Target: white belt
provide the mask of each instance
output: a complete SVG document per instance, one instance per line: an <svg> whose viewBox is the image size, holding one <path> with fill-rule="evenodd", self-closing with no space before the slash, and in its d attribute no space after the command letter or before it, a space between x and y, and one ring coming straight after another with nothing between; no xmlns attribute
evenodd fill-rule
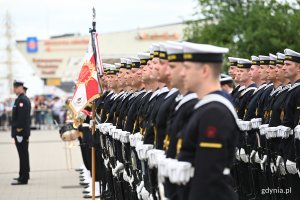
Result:
<svg viewBox="0 0 300 200"><path fill-rule="evenodd" d="M262 136L266 134L266 129L267 129L269 125L268 124L264 124L259 126L260 134L261 136L262 134Z"/></svg>
<svg viewBox="0 0 300 200"><path fill-rule="evenodd" d="M293 135L293 130L291 128L284 126L283 127L282 125L277 127L278 129L278 136L282 138L287 138L291 135Z"/></svg>
<svg viewBox="0 0 300 200"><path fill-rule="evenodd" d="M151 149L153 149L153 145L149 144L141 144L144 142L140 141L138 145L137 143L136 149L138 156L140 160L146 160L148 159L147 155L147 151Z"/></svg>
<svg viewBox="0 0 300 200"><path fill-rule="evenodd" d="M261 124L262 120L261 118L255 118L251 119L251 124L253 129L258 129Z"/></svg>
<svg viewBox="0 0 300 200"><path fill-rule="evenodd" d="M136 147L137 142L142 141L142 137L143 137L139 132L134 134L129 135L129 140L131 148L132 147Z"/></svg>
<svg viewBox="0 0 300 200"><path fill-rule="evenodd" d="M194 167L192 167L192 164L188 162L178 161L174 159L171 159L167 160L167 176L172 184L173 183L180 185L186 185L194 175Z"/></svg>
<svg viewBox="0 0 300 200"><path fill-rule="evenodd" d="M237 121L239 128L243 131L248 131L252 129L251 122L252 121L246 121L240 120L238 121Z"/></svg>
<svg viewBox="0 0 300 200"><path fill-rule="evenodd" d="M147 153L148 159L148 163L150 168L157 167L158 167L158 158L160 155L164 155L165 153L165 151L156 149L150 149L152 150L148 150Z"/></svg>
<svg viewBox="0 0 300 200"><path fill-rule="evenodd" d="M122 131L120 137L120 141L123 143L129 143L129 139L130 133L126 131Z"/></svg>
<svg viewBox="0 0 300 200"><path fill-rule="evenodd" d="M280 137L278 133L278 128L276 127L269 127L265 129L266 133L266 138L268 139Z"/></svg>

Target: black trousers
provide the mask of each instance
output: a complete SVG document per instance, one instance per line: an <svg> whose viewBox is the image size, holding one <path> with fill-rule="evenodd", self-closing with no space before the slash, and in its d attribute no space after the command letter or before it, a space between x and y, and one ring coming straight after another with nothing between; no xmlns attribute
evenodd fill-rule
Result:
<svg viewBox="0 0 300 200"><path fill-rule="evenodd" d="M28 149L29 143L29 138L23 138L22 142L19 143L17 140L16 136L15 138L15 142L19 157L19 181L27 183L27 182L29 178L30 167L29 160L29 153Z"/></svg>

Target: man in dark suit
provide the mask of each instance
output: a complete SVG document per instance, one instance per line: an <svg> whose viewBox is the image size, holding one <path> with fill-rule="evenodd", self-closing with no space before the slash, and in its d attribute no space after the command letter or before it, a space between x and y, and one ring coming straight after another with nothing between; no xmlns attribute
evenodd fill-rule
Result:
<svg viewBox="0 0 300 200"><path fill-rule="evenodd" d="M12 115L12 138L14 138L20 160L20 164L19 177L14 179L18 182L13 182L12 185L22 185L28 183L30 166L29 168L29 154L28 150L30 131L30 114L31 106L29 98L25 94L24 82L19 81L14 81L14 93L18 96L14 103Z"/></svg>

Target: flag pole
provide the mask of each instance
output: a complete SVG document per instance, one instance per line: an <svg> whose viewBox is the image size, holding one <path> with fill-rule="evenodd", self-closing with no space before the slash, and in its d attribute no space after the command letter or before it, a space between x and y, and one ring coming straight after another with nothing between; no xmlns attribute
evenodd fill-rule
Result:
<svg viewBox="0 0 300 200"><path fill-rule="evenodd" d="M95 119L96 105L94 100L92 103L92 121L93 123L91 129L92 127L91 133L92 131L92 147L91 151L92 163L92 200L95 200L95 153L94 142L95 124ZM97 67L98 69L97 64L98 60L97 59L97 55L94 38L94 34L96 33L96 15L95 8L93 8L93 15L92 28L89 29L89 31L91 35L92 42L93 54L95 62L95 66L97 71L97 77L99 81L98 72L99 74Z"/></svg>

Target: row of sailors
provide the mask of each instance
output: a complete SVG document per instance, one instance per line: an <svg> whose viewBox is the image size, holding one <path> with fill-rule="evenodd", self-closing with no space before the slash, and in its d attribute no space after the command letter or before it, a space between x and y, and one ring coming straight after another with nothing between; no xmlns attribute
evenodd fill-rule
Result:
<svg viewBox="0 0 300 200"><path fill-rule="evenodd" d="M223 54L229 49L208 45L195 44L186 42L180 43L173 42L159 45L153 44L150 53L138 53L138 58L122 59L120 64L110 65L105 65L106 71L103 84L107 90L97 101L97 131L95 135L99 143L96 150L103 165L101 169L103 173L100 177L103 199L159 199L163 198L172 199L238 199L263 198L255 189L252 182L256 183L261 180L249 181L248 164L253 157L261 163L267 159L260 149L263 142L260 134L256 142L257 134L250 134L251 130L264 132L262 120L258 116L252 116L248 119L240 116L247 116L251 109L249 102L260 106L248 92L258 93L253 84L248 81L242 73L235 74L236 69L249 71L254 63L245 59L230 58L231 63L230 74L241 85L232 90L233 106L229 94L221 90L219 79L222 63ZM224 83L232 82L230 77L222 77ZM159 187L159 183L164 183L164 191ZM285 56L291 56L288 52L295 52L288 49ZM248 141L252 141L250 153ZM248 101L242 98L249 95ZM235 178L234 185L231 174ZM298 135L296 126L294 132ZM284 135L286 130L279 133ZM259 113L255 107L254 112ZM271 136L268 131L267 137Z"/></svg>
<svg viewBox="0 0 300 200"><path fill-rule="evenodd" d="M274 54L256 56L252 56L250 60L232 57L229 57L230 65L229 73L239 85L232 91L234 105L239 119L238 124L241 132L236 152L235 174L234 174L240 199L297 199L299 195L300 183L300 122L299 114L300 106L300 67L300 53L286 48L284 54L280 53ZM265 188L270 188L285 191L291 188L291 194L275 193L271 195L266 195L261 192Z"/></svg>

